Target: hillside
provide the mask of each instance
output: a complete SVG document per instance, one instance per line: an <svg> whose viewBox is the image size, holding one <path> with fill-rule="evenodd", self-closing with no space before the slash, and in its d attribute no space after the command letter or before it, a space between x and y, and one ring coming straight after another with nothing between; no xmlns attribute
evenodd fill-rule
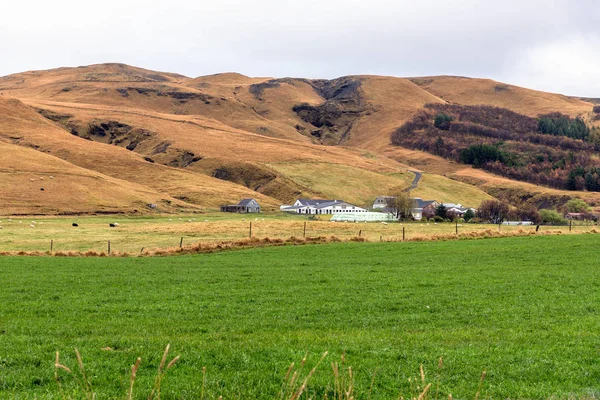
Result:
<svg viewBox="0 0 600 400"><path fill-rule="evenodd" d="M557 111L571 116L592 119L592 104L578 99L520 88L488 80L451 77L403 78L360 75L328 80L293 78L251 78L234 72L194 78L118 64L101 64L90 66L27 72L0 78L0 139L8 145L27 147L68 165L121 182L134 184L139 191L110 200L94 203L83 198L68 207L51 206L48 213L68 212L72 209L92 212L104 209L130 211L147 202L164 204L163 211L212 209L243 197L255 197L269 210L300 196L343 198L367 206L374 197L400 190L408 185L413 177L408 168L429 172L415 191L416 195L477 206L480 201L500 193L496 176L484 173L487 185L476 186L466 177L474 169L423 152L390 145L391 134L422 110L426 104L487 104L506 108L530 117ZM510 180L511 185L528 192L533 189L561 196L560 191ZM86 204L106 204L114 207L86 207ZM576 192L577 196L590 197L587 192ZM30 208L31 213L40 208L39 204ZM482 171L474 170L482 181Z"/></svg>

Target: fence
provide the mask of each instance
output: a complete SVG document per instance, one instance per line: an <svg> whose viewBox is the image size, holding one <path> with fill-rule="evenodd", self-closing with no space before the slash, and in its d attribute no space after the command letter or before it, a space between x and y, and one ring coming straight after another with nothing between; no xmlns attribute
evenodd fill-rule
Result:
<svg viewBox="0 0 600 400"><path fill-rule="evenodd" d="M400 241L433 239L450 235L481 235L486 232L491 233L577 233L592 232L596 230L596 224L573 221L568 226L521 226L455 223L419 223L373 222L369 223L289 220L268 219L240 220L201 221L173 221L164 219L155 221L121 220L117 227L110 228L107 224L82 222L75 227L60 220L47 221L36 223L34 228L21 223L5 224L0 232L0 251L80 251L93 250L99 252L120 252L137 253L145 249L185 247L199 242L206 243L237 240L250 237L278 239L316 237L336 237L343 240L359 237L367 241Z"/></svg>

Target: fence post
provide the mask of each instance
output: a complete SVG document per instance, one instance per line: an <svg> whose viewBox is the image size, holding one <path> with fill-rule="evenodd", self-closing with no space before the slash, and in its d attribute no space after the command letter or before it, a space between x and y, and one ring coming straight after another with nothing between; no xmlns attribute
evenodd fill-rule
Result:
<svg viewBox="0 0 600 400"><path fill-rule="evenodd" d="M500 234L501 225L501 221L498 225L498 231Z"/></svg>
<svg viewBox="0 0 600 400"><path fill-rule="evenodd" d="M111 243L109 239L108 244L108 255L110 255L111 251Z"/></svg>
<svg viewBox="0 0 600 400"><path fill-rule="evenodd" d="M53 250L53 240L51 240L50 247L50 252L54 251Z"/></svg>
<svg viewBox="0 0 600 400"><path fill-rule="evenodd" d="M180 243L179 247L182 248L183 243L183 239L185 238L181 237L180 242Z"/></svg>
<svg viewBox="0 0 600 400"><path fill-rule="evenodd" d="M455 232L456 235L458 235L458 221L456 221Z"/></svg>
<svg viewBox="0 0 600 400"><path fill-rule="evenodd" d="M405 227L403 227L402 230L402 240L405 241Z"/></svg>
<svg viewBox="0 0 600 400"><path fill-rule="evenodd" d="M249 237L252 238L252 222L251 220L249 227Z"/></svg>
<svg viewBox="0 0 600 400"><path fill-rule="evenodd" d="M303 237L306 237L306 229L307 223L305 220L304 223Z"/></svg>
<svg viewBox="0 0 600 400"><path fill-rule="evenodd" d="M569 220L569 232L571 232L572 228L572 220Z"/></svg>
<svg viewBox="0 0 600 400"><path fill-rule="evenodd" d="M362 230L359 230L358 237L361 237Z"/></svg>

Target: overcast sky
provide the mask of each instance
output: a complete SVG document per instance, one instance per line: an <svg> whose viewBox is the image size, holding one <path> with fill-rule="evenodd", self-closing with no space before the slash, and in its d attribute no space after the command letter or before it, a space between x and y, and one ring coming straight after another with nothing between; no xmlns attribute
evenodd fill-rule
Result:
<svg viewBox="0 0 600 400"><path fill-rule="evenodd" d="M400 76L453 75L489 78L531 88L579 96L600 97L600 0L505 0L501 1L451 0L319 0L241 0L168 0L105 0L93 3L82 0L21 0L3 2L0 26L0 76L29 70L110 62L120 62L155 70L176 72L192 77L221 72L235 71L252 76L331 78L351 74L374 74Z"/></svg>

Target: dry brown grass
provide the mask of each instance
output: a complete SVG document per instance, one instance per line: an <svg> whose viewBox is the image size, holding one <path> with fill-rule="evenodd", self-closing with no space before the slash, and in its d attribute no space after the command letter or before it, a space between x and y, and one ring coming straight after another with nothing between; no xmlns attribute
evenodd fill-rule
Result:
<svg viewBox="0 0 600 400"><path fill-rule="evenodd" d="M372 236L353 236L342 238L333 235L329 236L297 237L293 236L286 238L256 237L233 240L225 240L210 242L200 242L179 247L157 248L144 248L138 253L111 250L111 252L91 250L83 251L78 250L62 251L0 251L0 256L31 256L38 257L42 256L63 257L125 257L166 256L210 253L257 248L284 246L313 245L347 242L361 243L372 242L422 242L468 240L527 236L538 235L536 236L595 234L600 233L596 228L586 227L571 231L566 226L566 231L556 227L544 227L537 232L535 226L531 226L526 229L505 230L508 228L478 230L466 232L447 234L413 234L404 236L380 236L376 238Z"/></svg>
<svg viewBox="0 0 600 400"><path fill-rule="evenodd" d="M235 73L220 74L192 79L180 75L151 71L119 64L101 64L84 67L28 72L0 78L0 140L15 145L34 147L48 157L41 157L32 172L39 174L51 169L39 166L58 164L50 156L66 161L65 175L75 176L75 166L94 176L101 174L107 185L94 185L85 179L47 204L40 202L39 195L13 200L6 198L16 212L43 213L63 212L132 211L147 203L162 203L163 210L211 208L247 197L255 197L268 208L273 209L296 194L318 196L322 191L314 188L327 183L326 172L316 175L314 187L304 186L298 178L275 170L278 181L270 186L250 181L244 186L218 180L209 176L217 165L235 165L269 169L269 165L288 163L324 163L386 175L406 171L407 163L434 174L463 173L462 167L436 157L389 146L390 133L427 103L450 101L466 104L490 104L504 107L530 115L551 111L560 111L575 116L592 110L589 103L567 97L499 84L491 80L438 77L414 80L376 76L356 76L362 83L359 89L361 103L365 110L352 125L343 144L353 147L331 147L312 144L313 140L296 129L297 125L306 125L291 108L298 103L320 104L325 100L303 79L288 79L266 89L258 96L251 92L251 85L266 82L270 78L251 78ZM185 170L158 165L172 153L153 155L159 161L153 165L142 158L152 153L152 146L142 147L139 154L124 149L76 138L60 127L37 114L29 105L73 116L74 121L84 126L93 121L117 121L155 133L152 145L167 140L173 149L184 149L204 158L196 165ZM462 200L443 196L448 193L461 198L489 198L482 190L451 181L444 181L445 188L438 193L424 182L422 197L440 195L445 200L472 204ZM187 93L191 96L207 96L208 101L192 98L183 102L162 94L167 92ZM330 192L342 194L347 186L341 176L338 184L330 187ZM16 178L5 175L10 184L13 197L18 195ZM21 165L14 165L15 172L29 172ZM6 99L11 97L20 99L23 103Z"/></svg>
<svg viewBox="0 0 600 400"><path fill-rule="evenodd" d="M541 114L558 111L573 117L590 113L593 104L559 94L543 92L505 84L488 79L479 79L449 76L437 76L435 77L425 77L413 79L420 87L446 101L466 105L478 105L482 104L505 108L519 113L535 117Z"/></svg>

